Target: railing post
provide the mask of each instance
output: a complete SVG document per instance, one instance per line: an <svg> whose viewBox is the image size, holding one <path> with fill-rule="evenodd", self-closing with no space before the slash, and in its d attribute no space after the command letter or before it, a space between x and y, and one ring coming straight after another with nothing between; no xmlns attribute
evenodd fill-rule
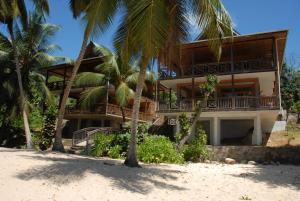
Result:
<svg viewBox="0 0 300 201"><path fill-rule="evenodd" d="M235 96L232 96L232 109L235 109L236 107L235 103L236 104Z"/></svg>
<svg viewBox="0 0 300 201"><path fill-rule="evenodd" d="M90 151L89 138L87 130L85 130L86 144L86 153L88 156Z"/></svg>

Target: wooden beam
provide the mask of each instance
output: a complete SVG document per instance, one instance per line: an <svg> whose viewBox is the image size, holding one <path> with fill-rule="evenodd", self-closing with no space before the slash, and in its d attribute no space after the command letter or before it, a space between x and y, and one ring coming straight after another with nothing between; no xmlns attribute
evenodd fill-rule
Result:
<svg viewBox="0 0 300 201"><path fill-rule="evenodd" d="M274 47L275 48L276 68L277 71L275 72L275 76L277 79L277 90L278 90L277 92L279 104L280 109L281 107L281 97L280 82L280 69L279 65L278 52L277 41L274 37L273 39Z"/></svg>

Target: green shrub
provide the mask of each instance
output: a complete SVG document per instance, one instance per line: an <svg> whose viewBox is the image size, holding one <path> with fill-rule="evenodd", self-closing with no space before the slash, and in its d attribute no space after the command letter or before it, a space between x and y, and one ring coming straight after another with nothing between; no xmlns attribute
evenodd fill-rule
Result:
<svg viewBox="0 0 300 201"><path fill-rule="evenodd" d="M129 132L118 132L114 134L113 146L119 145L121 148L121 153L125 152L125 154L128 149L129 145L129 143L131 135Z"/></svg>
<svg viewBox="0 0 300 201"><path fill-rule="evenodd" d="M44 121L44 125L41 133L39 147L41 150L45 150L49 148L50 148L53 139L55 134L55 127L57 110L56 106L52 105L49 105L46 112Z"/></svg>
<svg viewBox="0 0 300 201"><path fill-rule="evenodd" d="M182 152L186 161L190 161L197 162L198 160L203 161L208 158L209 154L209 153L205 145L207 144L207 136L205 132L202 128L199 128L198 130L198 134L194 140L190 143L188 145L184 145L182 149Z"/></svg>
<svg viewBox="0 0 300 201"><path fill-rule="evenodd" d="M115 158L113 159L118 158L122 158L122 155L120 154L122 150L122 147L119 145L115 145L117 146L110 147L108 151L108 156L111 158Z"/></svg>
<svg viewBox="0 0 300 201"><path fill-rule="evenodd" d="M114 137L114 135L109 135L102 133L97 133L94 139L94 145L91 152L92 156L96 156L99 157L103 156L107 156L109 150L112 144Z"/></svg>
<svg viewBox="0 0 300 201"><path fill-rule="evenodd" d="M184 138L184 137L188 135L189 131L191 124L190 126L190 121L188 117L187 117L185 113L181 113L178 118L179 125L180 129L178 133L176 133L176 141L177 143Z"/></svg>
<svg viewBox="0 0 300 201"><path fill-rule="evenodd" d="M143 142L139 145L138 146L137 151L137 155L139 160L147 163L159 163L163 162L176 163L182 163L184 162L182 154L177 152L175 146L167 137L163 136L147 136Z"/></svg>

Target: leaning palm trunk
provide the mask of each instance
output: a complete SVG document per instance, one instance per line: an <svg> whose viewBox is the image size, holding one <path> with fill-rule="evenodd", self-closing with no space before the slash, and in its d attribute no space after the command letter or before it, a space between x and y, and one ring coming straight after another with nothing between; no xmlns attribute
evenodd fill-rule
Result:
<svg viewBox="0 0 300 201"><path fill-rule="evenodd" d="M141 65L136 88L135 97L133 107L132 115L132 119L131 136L129 148L125 162L124 162L126 166L133 167L139 167L136 151L137 133L138 121L139 117L139 113L141 98L143 88L145 79L148 60L144 58L143 57L142 65Z"/></svg>
<svg viewBox="0 0 300 201"><path fill-rule="evenodd" d="M18 85L20 93L20 108L22 112L23 121L24 129L26 140L27 149L33 149L33 143L32 143L30 130L28 118L28 111L27 109L25 95L23 87L21 72L21 67L19 61L18 55L18 51L16 47L14 35L12 25L13 27L12 23L8 25L8 29L11 37L12 45L14 53L14 60L16 67L16 71L17 75Z"/></svg>
<svg viewBox="0 0 300 201"><path fill-rule="evenodd" d="M66 104L74 81L76 76L82 60L84 56L87 44L88 38L88 34L85 32L81 48L79 55L75 63L69 82L68 82L66 87L64 90L63 96L61 101L58 115L56 132L55 139L52 150L55 151L65 152L64 147L62 141L62 135L63 119L64 117Z"/></svg>
<svg viewBox="0 0 300 201"><path fill-rule="evenodd" d="M178 147L180 147L186 143L186 142L190 142L196 135L196 127L199 117L200 119L201 111L202 113L201 107L200 105L196 105L195 114L195 116L192 123L191 127L190 127L188 135L186 136L179 142ZM203 101L205 103L207 103L208 97L208 95L205 95L205 97Z"/></svg>

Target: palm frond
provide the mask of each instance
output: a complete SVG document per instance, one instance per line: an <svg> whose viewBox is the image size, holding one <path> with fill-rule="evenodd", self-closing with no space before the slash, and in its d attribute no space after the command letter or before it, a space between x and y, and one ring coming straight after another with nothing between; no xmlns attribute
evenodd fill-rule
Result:
<svg viewBox="0 0 300 201"><path fill-rule="evenodd" d="M105 84L105 75L103 74L91 72L83 72L78 75L75 81L75 85L80 86L96 86Z"/></svg>
<svg viewBox="0 0 300 201"><path fill-rule="evenodd" d="M89 108L96 104L100 100L104 97L107 91L107 87L105 86L97 86L99 87L94 87L90 89L86 90L85 91L81 93L80 102L81 107L85 108Z"/></svg>
<svg viewBox="0 0 300 201"><path fill-rule="evenodd" d="M221 47L222 43L222 38L227 35L232 35L232 28L231 19L227 11L224 7L220 0L192 0L194 14L197 16L197 20L200 27L208 38L209 39L209 45L218 59L219 61L222 51Z"/></svg>
<svg viewBox="0 0 300 201"><path fill-rule="evenodd" d="M121 107L125 107L128 103L128 101L129 99L134 97L134 93L132 89L124 82L122 82L118 87L116 90L115 95L117 101L119 106Z"/></svg>

